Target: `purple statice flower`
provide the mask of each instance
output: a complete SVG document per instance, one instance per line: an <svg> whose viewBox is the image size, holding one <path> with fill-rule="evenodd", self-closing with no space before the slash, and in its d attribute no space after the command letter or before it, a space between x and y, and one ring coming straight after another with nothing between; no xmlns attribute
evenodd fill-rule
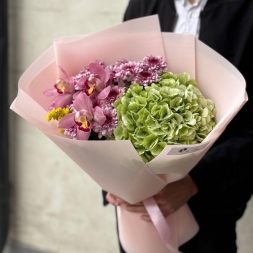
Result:
<svg viewBox="0 0 253 253"><path fill-rule="evenodd" d="M98 138L100 139L104 136L107 137L111 137L113 134L114 129L116 128L118 124L117 113L115 108L110 104L106 104L101 108L106 118L105 122L101 125L96 122L93 123L93 127L92 130L96 133L98 134Z"/></svg>

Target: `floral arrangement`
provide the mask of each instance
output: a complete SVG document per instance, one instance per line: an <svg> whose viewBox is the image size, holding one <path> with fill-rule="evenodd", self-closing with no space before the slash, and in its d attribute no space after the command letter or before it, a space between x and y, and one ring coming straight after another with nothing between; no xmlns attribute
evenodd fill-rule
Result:
<svg viewBox="0 0 253 253"><path fill-rule="evenodd" d="M44 91L44 95L54 97L47 116L47 122L53 119L59 121L60 131L71 138L79 140L98 140L102 139L113 140L130 140L144 162L150 161L160 153L166 145L179 144L191 144L200 143L212 130L216 124L215 118L216 112L213 101L204 97L198 88L197 82L189 77L188 73L175 74L168 72L166 62L159 56L148 55L141 61L135 62L123 59L112 65L106 65L101 61L93 61L75 76L70 76L61 68L66 78L58 79L53 88Z"/></svg>

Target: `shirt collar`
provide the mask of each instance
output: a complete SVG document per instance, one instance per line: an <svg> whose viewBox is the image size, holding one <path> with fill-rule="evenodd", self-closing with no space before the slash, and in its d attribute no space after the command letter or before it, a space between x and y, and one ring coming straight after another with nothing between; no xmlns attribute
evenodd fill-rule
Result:
<svg viewBox="0 0 253 253"><path fill-rule="evenodd" d="M188 0L175 0L173 1L178 1L179 2L184 6L186 6L187 2L189 3L187 4L191 4L188 2ZM195 0L195 3L191 6L198 6L202 0Z"/></svg>
<svg viewBox="0 0 253 253"><path fill-rule="evenodd" d="M206 4L208 0L195 0L195 3L192 5L187 1L189 0L174 0L174 2L179 2L182 6L186 7L187 5L189 9L190 5L189 7L190 4L192 7L199 6L200 6L201 10L203 10L205 5L206 5Z"/></svg>

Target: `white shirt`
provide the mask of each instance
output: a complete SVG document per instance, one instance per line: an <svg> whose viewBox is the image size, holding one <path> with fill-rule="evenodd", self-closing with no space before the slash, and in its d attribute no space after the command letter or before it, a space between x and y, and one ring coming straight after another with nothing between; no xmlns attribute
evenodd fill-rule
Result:
<svg viewBox="0 0 253 253"><path fill-rule="evenodd" d="M207 1L208 0L195 0L195 4L191 4L188 0L174 0L175 4L176 11L178 15L174 28L174 32L177 33L189 34L194 35L197 39L199 35L200 23L200 13L203 9Z"/></svg>

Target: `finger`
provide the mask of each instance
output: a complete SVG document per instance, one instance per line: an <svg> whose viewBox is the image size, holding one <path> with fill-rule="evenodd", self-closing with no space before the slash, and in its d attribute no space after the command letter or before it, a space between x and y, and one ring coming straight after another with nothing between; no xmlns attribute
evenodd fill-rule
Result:
<svg viewBox="0 0 253 253"><path fill-rule="evenodd" d="M110 193L107 193L106 198L109 203L115 206L117 206L121 203L118 203L118 202L114 195Z"/></svg>
<svg viewBox="0 0 253 253"><path fill-rule="evenodd" d="M119 198L119 197L109 192L108 194L113 198L115 199Z"/></svg>
<svg viewBox="0 0 253 253"><path fill-rule="evenodd" d="M154 196L154 198L157 204L159 205L163 205L167 203L168 201L168 197L164 194L161 194Z"/></svg>
<svg viewBox="0 0 253 253"><path fill-rule="evenodd" d="M146 208L142 205L127 205L126 208L127 211L141 213L147 213Z"/></svg>
<svg viewBox="0 0 253 253"><path fill-rule="evenodd" d="M140 203L131 204L129 203L126 205L131 206L140 206L144 207L144 206L143 202L138 202Z"/></svg>
<svg viewBox="0 0 253 253"><path fill-rule="evenodd" d="M120 198L116 197L115 200L116 200L118 204L124 204L129 205L129 203L124 200Z"/></svg>
<svg viewBox="0 0 253 253"><path fill-rule="evenodd" d="M140 217L141 219L148 222L152 222L152 221L149 215L147 214L142 214Z"/></svg>

